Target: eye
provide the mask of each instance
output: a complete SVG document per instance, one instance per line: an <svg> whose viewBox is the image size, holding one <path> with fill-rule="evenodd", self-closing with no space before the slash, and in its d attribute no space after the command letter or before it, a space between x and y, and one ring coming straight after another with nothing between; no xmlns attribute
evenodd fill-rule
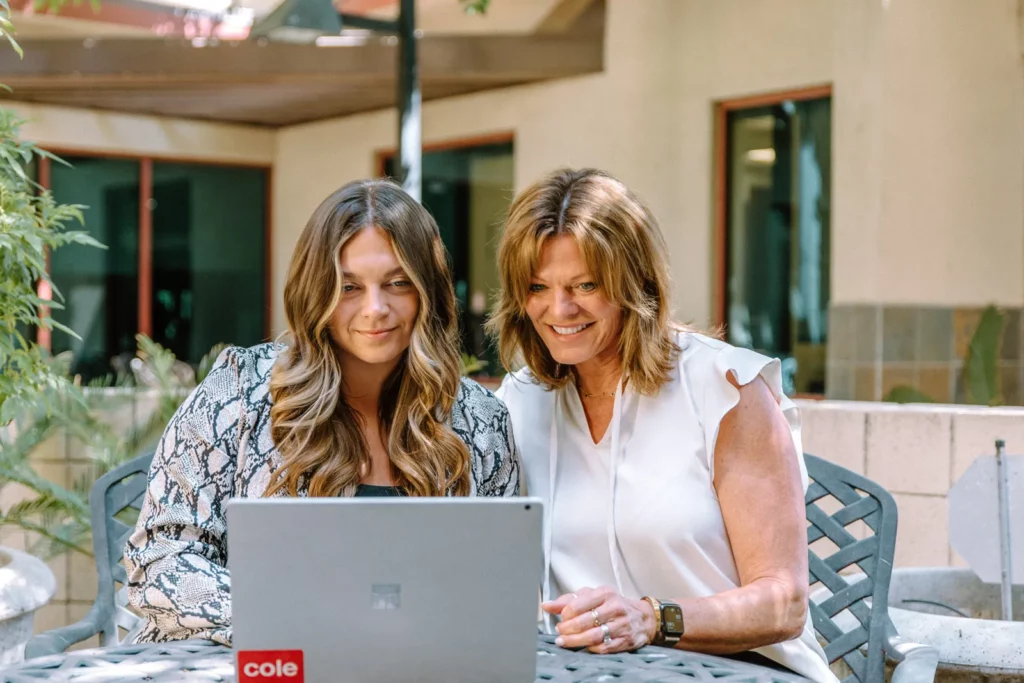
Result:
<svg viewBox="0 0 1024 683"><path fill-rule="evenodd" d="M411 287L412 285L411 281L403 279L393 280L390 284L393 287L400 288L404 288Z"/></svg>
<svg viewBox="0 0 1024 683"><path fill-rule="evenodd" d="M352 292L359 288L356 284L347 283L343 285L343 292Z"/></svg>
<svg viewBox="0 0 1024 683"><path fill-rule="evenodd" d="M531 284L529 287L529 291L532 293L537 293L545 290L546 289L545 285L539 284Z"/></svg>
<svg viewBox="0 0 1024 683"><path fill-rule="evenodd" d="M595 291L598 287L596 283L590 282L585 282L578 285L579 289L584 292L591 292Z"/></svg>

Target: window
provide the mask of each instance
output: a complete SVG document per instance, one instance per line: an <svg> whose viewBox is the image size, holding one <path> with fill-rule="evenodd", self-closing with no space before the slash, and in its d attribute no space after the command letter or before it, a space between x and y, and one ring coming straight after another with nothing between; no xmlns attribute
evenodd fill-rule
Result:
<svg viewBox="0 0 1024 683"><path fill-rule="evenodd" d="M111 359L122 354L134 355L138 328L138 299L140 163L133 160L66 156L71 167L55 163L50 167L50 186L56 200L63 203L84 205L85 226L69 224L68 229L85 229L107 249L72 244L57 249L51 254L50 269L52 279L64 298L64 310L56 309L51 313L55 320L69 327L81 336L81 342L59 331L52 334L51 348L54 353L73 352L72 372L89 379L112 372Z"/></svg>
<svg viewBox="0 0 1024 683"><path fill-rule="evenodd" d="M422 203L437 221L444 244L449 254L454 286L460 309L463 351L488 363L482 372L491 375L500 374L501 370L496 350L483 331L483 324L494 302L494 296L499 286L496 264L496 249L504 218L513 195L513 143L509 140L487 144L423 151ZM394 155L384 158L383 169L385 175L394 177Z"/></svg>
<svg viewBox="0 0 1024 683"><path fill-rule="evenodd" d="M177 357L196 362L217 343L252 345L263 339L267 312L264 299L266 276L265 239L266 173L260 169L155 162L153 167L152 202L153 255L152 278L152 339L174 352Z"/></svg>
<svg viewBox="0 0 1024 683"><path fill-rule="evenodd" d="M724 212L724 316L729 342L782 358L787 392L824 394L825 360L829 295L831 97L804 100L789 99L750 108L724 106L725 130L724 168L726 188Z"/></svg>
<svg viewBox="0 0 1024 683"><path fill-rule="evenodd" d="M81 342L57 331L50 340L52 352L73 351L72 371L87 380L114 372L112 360L136 355L136 335L143 332L173 352L178 359L195 365L217 342L249 346L265 339L267 318L266 222L267 169L65 155L71 166L54 163L48 167L50 187L57 202L84 204L84 229L108 248L100 249L69 244L51 255L51 276L65 299L65 310L53 310L54 318L82 335ZM140 253L140 244L149 244L148 253ZM139 212L144 200L149 212Z"/></svg>

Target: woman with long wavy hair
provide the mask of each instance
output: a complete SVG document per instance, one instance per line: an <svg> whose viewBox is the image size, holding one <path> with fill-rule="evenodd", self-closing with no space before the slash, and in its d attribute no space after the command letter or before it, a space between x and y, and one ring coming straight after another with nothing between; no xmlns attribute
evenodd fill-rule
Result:
<svg viewBox="0 0 1024 683"><path fill-rule="evenodd" d="M146 619L136 642L205 638L231 645L230 579L227 570L225 505L230 497L299 496L513 496L519 494L519 461L506 409L486 389L461 376L456 303L440 232L428 212L395 184L381 179L349 183L327 198L311 216L294 251L284 293L288 330L284 343L225 349L208 375L177 411L163 434L153 462L143 509L125 552L129 601Z"/></svg>

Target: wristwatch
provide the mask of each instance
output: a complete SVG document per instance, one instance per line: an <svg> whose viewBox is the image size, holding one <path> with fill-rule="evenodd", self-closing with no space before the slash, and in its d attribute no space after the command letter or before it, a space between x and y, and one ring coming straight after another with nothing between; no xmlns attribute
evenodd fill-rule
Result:
<svg viewBox="0 0 1024 683"><path fill-rule="evenodd" d="M653 608L656 619L656 633L653 645L673 647L678 643L684 634L684 619L681 607L675 603L661 600L648 596L643 597Z"/></svg>

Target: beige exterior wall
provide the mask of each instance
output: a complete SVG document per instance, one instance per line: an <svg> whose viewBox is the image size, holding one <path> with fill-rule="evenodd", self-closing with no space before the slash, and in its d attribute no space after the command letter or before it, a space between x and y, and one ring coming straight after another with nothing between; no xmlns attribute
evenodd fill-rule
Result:
<svg viewBox="0 0 1024 683"><path fill-rule="evenodd" d="M515 190L519 190L548 171L563 165L602 167L620 177L650 204L666 232L675 267L676 307L680 318L702 324L710 320L712 295L711 176L714 99L827 82L830 77L832 12L826 4L805 0L723 6L694 0L609 0L604 74L426 103L423 115L424 141L433 142L507 131L515 133ZM388 111L286 129L279 133L275 189L274 292L282 293L288 260L297 236L316 204L342 183L374 174L374 151L395 146L396 114ZM285 326L280 301L274 301L274 329ZM795 26L779 16L800 18Z"/></svg>
<svg viewBox="0 0 1024 683"><path fill-rule="evenodd" d="M872 0L868 2L836 3L834 81L833 302L905 303L962 306L997 304L1020 306L1024 298L1024 84L1017 0L989 0L967 3L956 0Z"/></svg>
<svg viewBox="0 0 1024 683"><path fill-rule="evenodd" d="M958 0L873 0L851 3L786 0L767 2L707 2L703 0L609 0L604 74L426 103L423 117L424 141L433 142L504 131L515 133L515 190L560 165L596 165L617 174L650 203L667 234L674 264L677 315L701 325L711 320L714 294L713 173L714 102L749 95L833 83L832 301L839 303L861 302L957 305L1024 304L1024 83L1016 0L965 3ZM374 174L374 151L395 146L395 114L387 111L281 130L276 141L274 292L280 295L292 246L308 215L322 198L344 182ZM273 324L278 331L285 325L280 301L275 301Z"/></svg>
<svg viewBox="0 0 1024 683"><path fill-rule="evenodd" d="M35 142L45 149L65 149L93 153L120 154L271 165L275 159L275 131L259 127L221 124L163 117L154 117L15 102L5 106L27 121L22 130L23 137Z"/></svg>

